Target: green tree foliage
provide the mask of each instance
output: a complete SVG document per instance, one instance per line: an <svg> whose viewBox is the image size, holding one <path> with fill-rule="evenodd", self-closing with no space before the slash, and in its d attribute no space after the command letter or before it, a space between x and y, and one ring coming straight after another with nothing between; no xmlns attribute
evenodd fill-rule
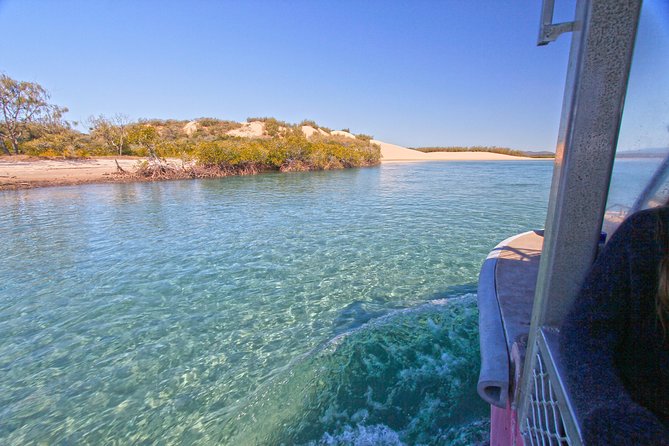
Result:
<svg viewBox="0 0 669 446"><path fill-rule="evenodd" d="M40 137L21 143L21 151L26 154L31 156L52 157L80 158L89 156L95 149L95 145L89 136L65 127L59 129L61 130L45 133Z"/></svg>
<svg viewBox="0 0 669 446"><path fill-rule="evenodd" d="M118 114L110 118L101 115L90 118L91 128L91 137L98 140L105 145L109 152L113 152L122 155L127 145L129 119L124 115Z"/></svg>
<svg viewBox="0 0 669 446"><path fill-rule="evenodd" d="M295 128L296 126L283 121L278 120L272 117L249 117L246 122L255 122L253 121L263 122L265 125L265 132L268 136L273 137L281 136L291 129Z"/></svg>
<svg viewBox="0 0 669 446"><path fill-rule="evenodd" d="M284 121L278 120L276 118L272 117L249 117L248 119L247 117L247 122L252 122L256 121L266 123L269 121L271 122L275 122L280 126L287 127L295 127L295 125L292 125Z"/></svg>
<svg viewBox="0 0 669 446"><path fill-rule="evenodd" d="M128 142L131 146L136 154L143 156L148 156L150 159L155 160L159 158L156 147L159 142L158 132L155 126L143 123L141 124L137 124L131 127L128 132Z"/></svg>
<svg viewBox="0 0 669 446"><path fill-rule="evenodd" d="M36 83L15 80L3 74L0 77L0 136L3 150L7 155L19 153L19 144L24 138L27 132L27 126L33 123L40 123L46 128L52 127L57 128L62 127L61 119L67 109L49 103L50 95L42 86ZM9 150L8 143L11 147L12 151Z"/></svg>
<svg viewBox="0 0 669 446"><path fill-rule="evenodd" d="M57 132L44 132L40 125L28 130L35 138L22 144L23 151L29 155L55 157L69 157L95 155L112 155L127 154L149 157L153 162L165 157L193 160L202 168L208 169L215 176L217 171L224 174L241 174L275 170L286 171L319 170L376 165L380 159L380 148L365 138L352 139L341 136L315 134L307 139L299 126L287 124L272 118L265 119L265 124L276 124L279 129L273 136L267 135L256 139L233 137L226 134L233 127L230 121L210 120L197 121L198 130L188 136L184 129L188 121L176 121L148 120L123 125L123 136L119 132L119 125L104 117L91 119L92 126L90 136L64 127Z"/></svg>
<svg viewBox="0 0 669 446"><path fill-rule="evenodd" d="M306 119L300 122L299 126L310 126L316 129L320 128L318 124L315 121Z"/></svg>
<svg viewBox="0 0 669 446"><path fill-rule="evenodd" d="M49 104L47 92L37 84L15 81L2 75L3 119L0 123L0 137L10 142L13 153L23 152L32 156L55 157L84 157L92 155L135 155L149 158L142 173L152 178L166 178L173 174L185 177L200 177L275 171L319 170L376 165L380 159L380 148L370 143L370 137L361 134L355 139L317 133L306 138L302 131L303 124L319 128L315 121L305 120L297 125L271 118L249 118L248 121L262 121L265 126L265 134L256 138L244 138L228 135L230 131L238 128L243 124L212 118L201 118L195 121L173 120L142 120L132 123L123 115L90 117L90 134L84 134L71 128L61 117L65 109ZM164 157L181 158L185 161L179 171L164 161ZM6 153L10 154L9 147L4 147Z"/></svg>
<svg viewBox="0 0 669 446"><path fill-rule="evenodd" d="M237 122L212 118L201 118L196 120L197 126L198 126L197 137L219 137L230 131L241 127L241 124Z"/></svg>
<svg viewBox="0 0 669 446"><path fill-rule="evenodd" d="M265 121L265 132L271 137L275 137L280 135L282 130L284 130L288 127L282 125L282 123L275 119L269 119Z"/></svg>
<svg viewBox="0 0 669 446"><path fill-rule="evenodd" d="M378 163L380 159L380 148L367 142L348 138L326 137L306 138L299 132L293 132L284 138L261 139L241 139L201 142L195 145L194 156L200 165L206 167L214 167L227 171L252 172L270 170L292 171L297 170L320 170L351 167L371 166Z"/></svg>

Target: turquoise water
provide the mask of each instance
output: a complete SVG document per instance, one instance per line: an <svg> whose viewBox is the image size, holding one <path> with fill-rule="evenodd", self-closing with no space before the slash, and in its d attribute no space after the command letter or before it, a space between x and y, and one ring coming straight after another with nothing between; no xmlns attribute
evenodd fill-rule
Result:
<svg viewBox="0 0 669 446"><path fill-rule="evenodd" d="M0 193L0 222L3 226L0 293L0 444L383 444L471 444L486 437L488 409L476 395L478 348L475 290L479 268L492 246L511 234L543 226L552 170L552 161L388 164L377 168L312 173L272 174L201 181L93 185Z"/></svg>

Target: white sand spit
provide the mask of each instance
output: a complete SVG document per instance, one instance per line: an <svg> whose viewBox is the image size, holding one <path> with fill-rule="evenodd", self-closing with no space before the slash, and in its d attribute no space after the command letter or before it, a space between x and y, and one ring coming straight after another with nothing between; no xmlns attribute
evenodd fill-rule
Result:
<svg viewBox="0 0 669 446"><path fill-rule="evenodd" d="M425 154L428 160L453 160L482 161L494 161L498 160L502 161L504 160L508 161L519 160L538 160L538 158L534 158L518 156L514 156L496 153L486 152L433 152Z"/></svg>
<svg viewBox="0 0 669 446"><path fill-rule="evenodd" d="M381 157L382 161L387 161L410 160L414 161L419 160L428 160L424 153L420 152L400 146L376 140L371 140L371 142L380 146L381 148Z"/></svg>
<svg viewBox="0 0 669 446"><path fill-rule="evenodd" d="M408 161L435 161L439 160L446 161L500 161L505 160L509 161L518 160L535 160L538 158L520 157L488 152L437 152L425 153L377 140L370 141L381 146L381 162Z"/></svg>

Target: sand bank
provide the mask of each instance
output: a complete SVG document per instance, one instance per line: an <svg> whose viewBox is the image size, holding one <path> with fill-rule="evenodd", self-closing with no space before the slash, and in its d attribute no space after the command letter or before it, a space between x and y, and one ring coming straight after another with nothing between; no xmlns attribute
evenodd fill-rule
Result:
<svg viewBox="0 0 669 446"><path fill-rule="evenodd" d="M529 160L536 160L539 158L520 157L488 152L437 152L425 153L376 140L371 141L381 146L382 162L428 161L506 161Z"/></svg>
<svg viewBox="0 0 669 446"><path fill-rule="evenodd" d="M131 180L125 176L117 174L116 159L123 170L134 172L141 158L133 157L105 157L75 160L52 160L38 159L21 156L13 156L11 157L0 157L0 190L16 189L58 185L65 185L101 182L121 182Z"/></svg>

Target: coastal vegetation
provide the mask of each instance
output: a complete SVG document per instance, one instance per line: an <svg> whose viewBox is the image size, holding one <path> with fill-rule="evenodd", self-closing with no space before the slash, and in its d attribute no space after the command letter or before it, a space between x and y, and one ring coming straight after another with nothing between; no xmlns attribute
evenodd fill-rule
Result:
<svg viewBox="0 0 669 446"><path fill-rule="evenodd" d="M125 115L119 114L109 117L102 115L91 117L88 121L88 134L77 130L78 123L66 121L63 116L67 109L49 103L49 93L39 84L15 80L3 74L0 78L0 105L4 114L0 118L0 141L5 155L23 154L36 157L59 158L84 158L92 156L135 156L147 158L137 171L138 175L149 177L205 177L257 173L267 171L284 171L323 170L377 165L380 160L380 147L371 143L371 136L332 134L330 129L319 125L313 120L305 120L295 125L272 117L248 118L246 123L209 118L191 120L140 120L133 122ZM166 157L180 159L182 163L166 162ZM309 126L313 131L304 131Z"/></svg>
<svg viewBox="0 0 669 446"><path fill-rule="evenodd" d="M493 147L483 146L470 146L466 147L460 146L451 146L447 147L429 147L411 148L424 153L437 152L480 152L495 153L512 156L539 158L554 158L554 153L548 152L538 152L514 150L509 148L492 146Z"/></svg>
<svg viewBox="0 0 669 446"><path fill-rule="evenodd" d="M15 80L4 74L0 74L0 106L2 113L0 124L0 137L4 153L8 155L20 153L19 142L36 134L47 133L60 127L62 116L68 110L49 103L50 95L43 87L36 83Z"/></svg>
<svg viewBox="0 0 669 446"><path fill-rule="evenodd" d="M201 165L207 167L219 167L247 172L270 170L293 171L298 170L321 170L374 165L380 161L380 151L378 147L356 139L349 139L344 137L315 135L307 139L300 130L291 128L282 138L244 140L239 138L214 141L203 141L196 144L193 154Z"/></svg>

